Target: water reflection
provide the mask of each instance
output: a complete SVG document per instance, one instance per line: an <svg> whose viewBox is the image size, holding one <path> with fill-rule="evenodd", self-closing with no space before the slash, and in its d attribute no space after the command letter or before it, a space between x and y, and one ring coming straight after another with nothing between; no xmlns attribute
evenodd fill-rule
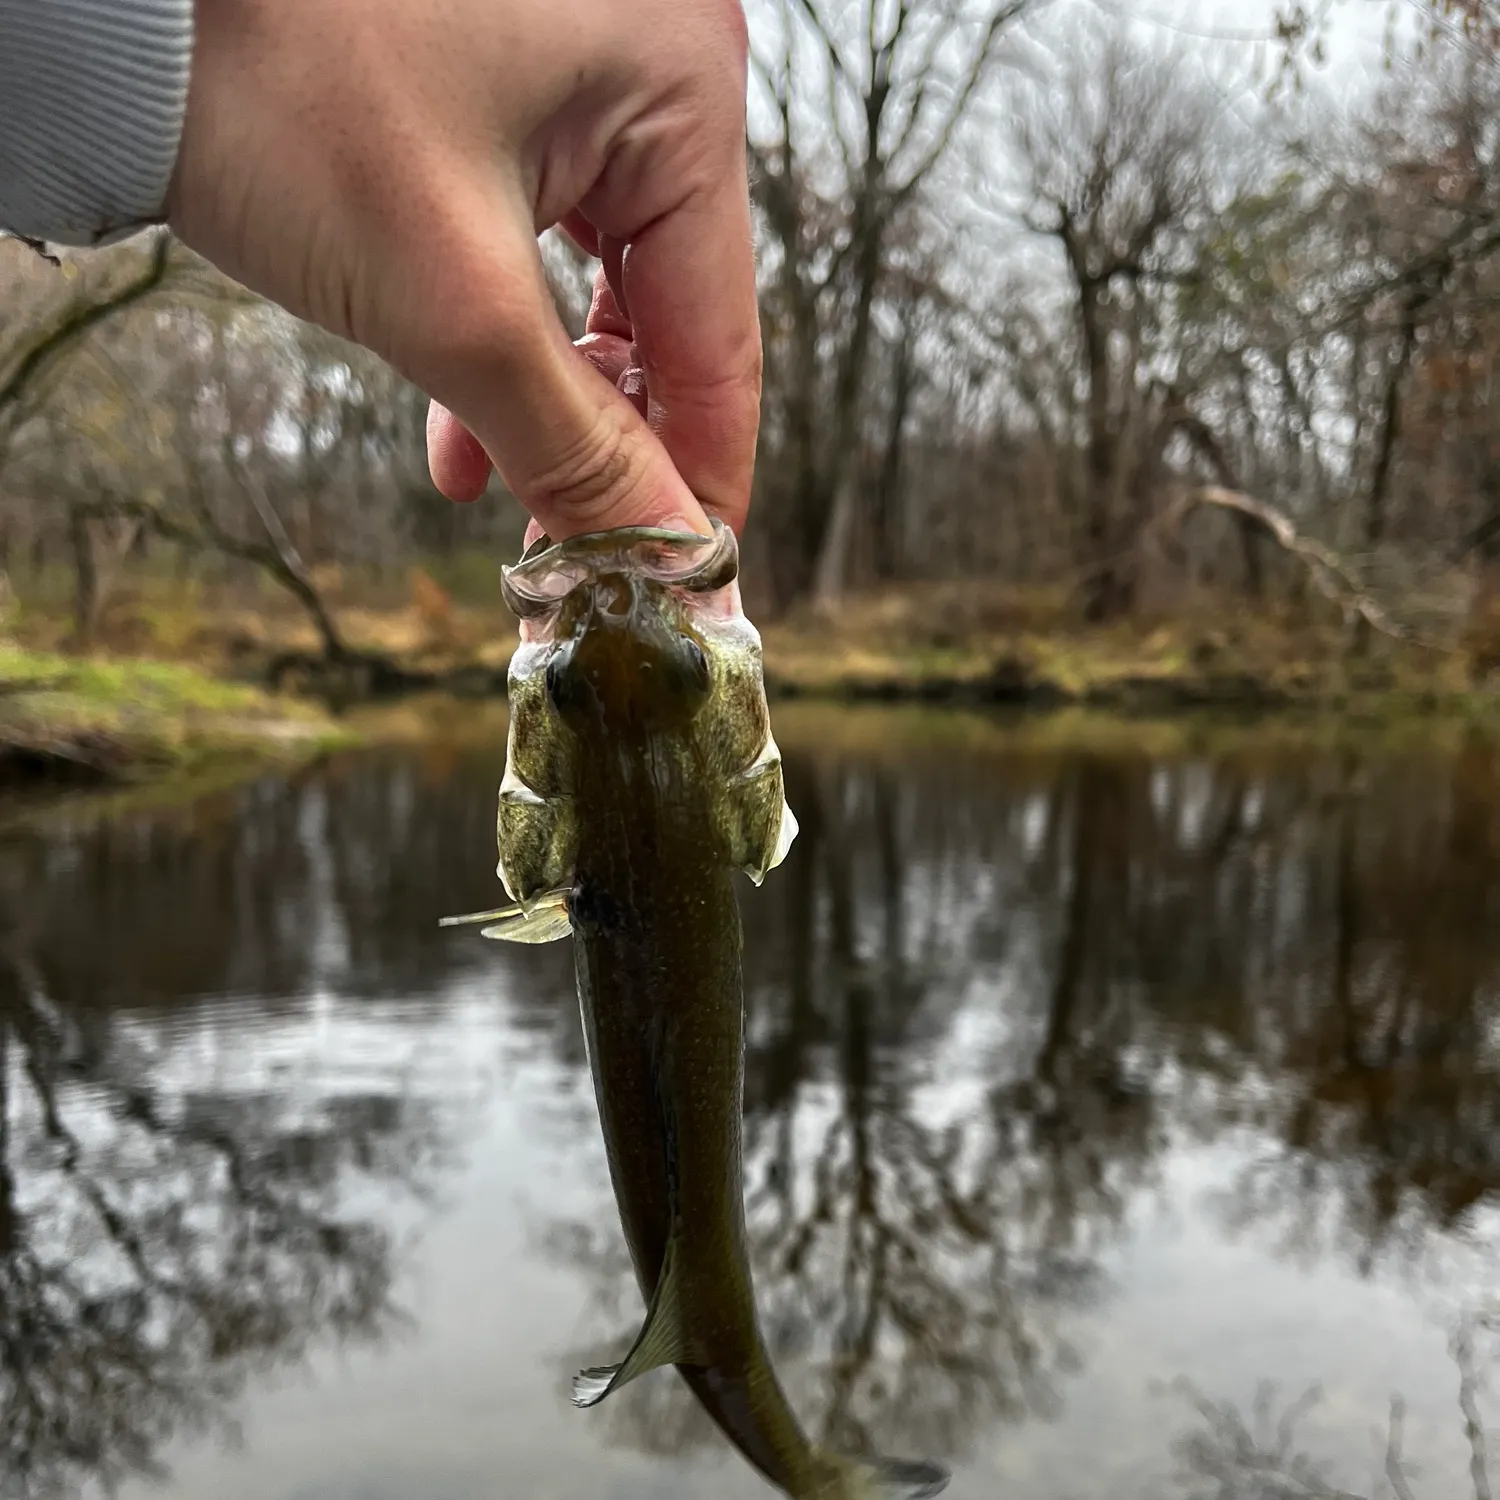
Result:
<svg viewBox="0 0 1500 1500"><path fill-rule="evenodd" d="M296 897L319 847L303 794L260 787L241 800L215 799L166 822L104 823L42 841L6 844L0 862L0 1494L20 1500L69 1494L87 1480L111 1489L129 1476L159 1474L159 1449L173 1437L232 1430L232 1403L249 1382L330 1342L377 1343L400 1317L392 1296L392 1227L351 1205L354 1188L422 1197L443 1152L438 1117L427 1102L375 1078L346 1077L335 1090L285 1068L277 1078L247 1073L238 1036L217 1034L212 1014L198 1011L185 1028L176 1007L189 998L253 987L274 1023L306 1009L328 906Z"/></svg>
<svg viewBox="0 0 1500 1500"><path fill-rule="evenodd" d="M1500 1186L1500 1107L1490 1042L1500 966L1500 832L1493 751L1475 742L1451 762L1156 762L1128 755L1004 756L957 764L919 755L888 769L828 753L787 759L803 843L784 880L747 904L750 1054L747 1088L747 1188L758 1290L769 1338L812 1433L847 1452L888 1445L961 1456L998 1421L1053 1411L1077 1361L1058 1309L1109 1294L1104 1255L1175 1133L1213 1139L1248 1131L1258 1143L1218 1205L1232 1228L1273 1227L1289 1251L1346 1254L1366 1273L1387 1253L1416 1261ZM611 1413L619 1439L659 1452L714 1438L672 1385L622 1391ZM618 1341L632 1325L626 1269L609 1228L558 1235L600 1282L600 1311L623 1305Z"/></svg>
<svg viewBox="0 0 1500 1500"><path fill-rule="evenodd" d="M1331 1462L1314 1455L1305 1445L1302 1424L1321 1404L1323 1392L1314 1384L1292 1400L1280 1400L1274 1382L1261 1381L1248 1412L1201 1392L1190 1381L1178 1380L1166 1394L1184 1400L1195 1409L1198 1423L1171 1444L1178 1463L1177 1481L1185 1500L1363 1500L1367 1494L1378 1500L1415 1500L1421 1489L1421 1464L1413 1462L1405 1443L1406 1403L1399 1394L1391 1398L1383 1433L1377 1430L1372 1484L1355 1492L1337 1483ZM1448 1344L1457 1373L1457 1414L1468 1449L1468 1493L1476 1500L1490 1500L1493 1493L1488 1439L1477 1399L1484 1386L1480 1360L1494 1364L1494 1318L1461 1317Z"/></svg>
<svg viewBox="0 0 1500 1500"><path fill-rule="evenodd" d="M802 838L785 868L747 901L747 1197L759 1302L778 1366L812 1436L844 1451L926 1451L971 1466L954 1493L990 1494L993 1466L1040 1417L1066 1425L1110 1330L1138 1303L1143 1214L1156 1203L1208 1233L1330 1276L1390 1279L1461 1331L1447 1436L1469 1451L1493 1348L1486 1324L1500 1188L1496 1008L1500 993L1500 758L1488 742L1323 753L1249 736L1202 753L1046 747L998 730L940 739L852 716L837 722L785 713L779 727ZM18 1496L150 1469L171 1438L225 1420L255 1373L339 1338L377 1339L395 1314L392 1198L437 1183L454 1138L439 1072L419 1086L406 1062L443 1029L456 994L486 996L509 1060L499 1091L544 1063L560 1106L537 1127L567 1153L573 1193L540 1179L529 1196L548 1262L573 1265L589 1287L578 1350L537 1348L535 1382L559 1391L574 1362L629 1343L641 1316L603 1172L565 950L496 950L437 930L436 917L489 902L497 745L469 752L354 757L297 782L271 781L164 814L65 823L0 842L0 1461ZM1189 1387L1151 1419L1162 1494L1259 1496L1342 1493L1295 1438L1318 1409ZM380 1049L316 1071L235 1068L241 1030L292 1038L330 995L353 1007L391 1003ZM717 1454L718 1440L675 1381L639 1381L579 1423L647 1455ZM1363 1412L1359 1430L1386 1419L1383 1484L1405 1463L1400 1410ZM1076 1481L1053 1472L1044 1488L1010 1475L1013 1493L1064 1494ZM497 1348L511 1312L496 1291ZM1212 1163L1184 1190L1184 1162Z"/></svg>

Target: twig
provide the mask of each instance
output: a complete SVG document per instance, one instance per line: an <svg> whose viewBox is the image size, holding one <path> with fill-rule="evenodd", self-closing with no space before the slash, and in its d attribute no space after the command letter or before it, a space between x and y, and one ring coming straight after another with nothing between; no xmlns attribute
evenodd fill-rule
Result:
<svg viewBox="0 0 1500 1500"><path fill-rule="evenodd" d="M43 261L55 268L60 268L62 264L61 259L54 253L48 249L45 241L34 237L22 234L15 234L11 237L16 239Z"/></svg>
<svg viewBox="0 0 1500 1500"><path fill-rule="evenodd" d="M1487 1441L1482 1418L1476 1399L1478 1380L1473 1363L1473 1340L1470 1326L1466 1320L1461 1323L1453 1338L1453 1356L1460 1374L1459 1403L1464 1419L1466 1436L1470 1447L1470 1469L1474 1500L1492 1500L1492 1489L1489 1481Z"/></svg>
<svg viewBox="0 0 1500 1500"><path fill-rule="evenodd" d="M1405 1406L1401 1396L1395 1395L1391 1400L1387 1447L1384 1466L1386 1477L1396 1500L1415 1500L1403 1467L1403 1439Z"/></svg>
<svg viewBox="0 0 1500 1500"><path fill-rule="evenodd" d="M160 287L168 274L170 263L171 238L164 234L158 238L146 268L122 286L97 301L79 303L63 315L56 324L34 340L0 383L0 410L16 404L29 382L53 358L85 336L99 322L148 296Z"/></svg>

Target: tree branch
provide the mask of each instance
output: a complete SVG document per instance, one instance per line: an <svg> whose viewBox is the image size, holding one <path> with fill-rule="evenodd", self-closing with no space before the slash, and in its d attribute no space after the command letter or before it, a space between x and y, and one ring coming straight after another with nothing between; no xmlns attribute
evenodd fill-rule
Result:
<svg viewBox="0 0 1500 1500"><path fill-rule="evenodd" d="M145 269L120 288L99 301L81 301L69 309L54 326L35 338L0 383L0 413L17 404L28 386L51 362L79 342L100 322L150 295L162 285L170 268L172 240L168 234L159 234L153 245L151 257Z"/></svg>
<svg viewBox="0 0 1500 1500"><path fill-rule="evenodd" d="M975 94L989 69L1005 27L1026 9L1031 0L1009 0L993 12L967 73L954 98L933 144L907 176L904 182L893 190L893 198L898 204L910 198L947 152Z"/></svg>
<svg viewBox="0 0 1500 1500"><path fill-rule="evenodd" d="M1195 507L1205 506L1229 511L1257 522L1287 553L1304 563L1322 594L1339 605L1347 619L1361 618L1382 635L1439 650L1448 649L1440 643L1421 636L1412 628L1393 620L1385 610L1365 593L1349 564L1331 547L1301 534L1288 516L1275 507L1242 492L1208 484L1187 491L1164 511L1157 524L1165 535L1173 535Z"/></svg>
<svg viewBox="0 0 1500 1500"><path fill-rule="evenodd" d="M129 517L140 521L158 536L195 551L210 551L248 562L272 575L299 600L312 618L328 656L335 659L352 655L333 617L305 570L292 564L274 545L246 542L225 531L203 505L196 508L198 529L181 523L150 502L125 496L112 495L80 503L79 509L84 515ZM266 516L257 503L263 524ZM294 551L291 556L300 564Z"/></svg>

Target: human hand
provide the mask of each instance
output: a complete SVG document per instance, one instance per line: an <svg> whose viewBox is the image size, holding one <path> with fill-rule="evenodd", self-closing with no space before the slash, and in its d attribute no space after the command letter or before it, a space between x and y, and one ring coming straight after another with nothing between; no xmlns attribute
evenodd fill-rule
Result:
<svg viewBox="0 0 1500 1500"><path fill-rule="evenodd" d="M739 529L748 506L758 417L761 357L744 152L745 25L737 0L225 0L197 0L195 58L181 147L167 205L178 235L237 279L297 314L370 348L434 398L427 437L433 482L454 501L478 499L493 467L551 536L639 523L706 529L705 506ZM585 336L574 347L555 314L535 238L558 222L602 263Z"/></svg>

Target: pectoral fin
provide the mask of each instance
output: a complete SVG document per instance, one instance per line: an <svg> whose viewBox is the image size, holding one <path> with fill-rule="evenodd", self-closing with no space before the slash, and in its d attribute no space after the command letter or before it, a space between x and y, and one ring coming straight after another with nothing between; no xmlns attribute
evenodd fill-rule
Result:
<svg viewBox="0 0 1500 1500"><path fill-rule="evenodd" d="M572 1401L576 1407L585 1408L595 1405L616 1389L648 1371L666 1365L704 1363L694 1349L690 1332L684 1324L676 1279L674 1275L676 1236L675 1232L668 1244L657 1286L644 1324L631 1350L619 1365L587 1368L573 1379Z"/></svg>
<svg viewBox="0 0 1500 1500"><path fill-rule="evenodd" d="M489 939L536 944L548 943L569 936L571 925L567 905L568 891L556 890L545 894L529 904L529 909L516 905L490 911L440 919L440 926L452 926L487 922L493 924L482 929L481 935Z"/></svg>

